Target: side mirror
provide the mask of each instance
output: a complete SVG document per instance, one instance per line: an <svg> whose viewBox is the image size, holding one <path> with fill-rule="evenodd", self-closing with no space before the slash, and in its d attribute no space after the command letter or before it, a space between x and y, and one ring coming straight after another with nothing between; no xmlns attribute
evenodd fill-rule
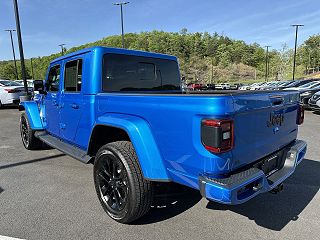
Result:
<svg viewBox="0 0 320 240"><path fill-rule="evenodd" d="M37 91L41 94L45 94L44 84L42 80L35 80L34 83L34 91Z"/></svg>

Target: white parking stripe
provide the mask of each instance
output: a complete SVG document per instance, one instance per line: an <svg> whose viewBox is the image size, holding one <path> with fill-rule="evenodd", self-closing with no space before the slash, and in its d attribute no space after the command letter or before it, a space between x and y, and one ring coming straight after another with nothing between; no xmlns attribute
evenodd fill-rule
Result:
<svg viewBox="0 0 320 240"><path fill-rule="evenodd" d="M3 236L0 235L0 240L25 240L23 239L15 238L11 237Z"/></svg>

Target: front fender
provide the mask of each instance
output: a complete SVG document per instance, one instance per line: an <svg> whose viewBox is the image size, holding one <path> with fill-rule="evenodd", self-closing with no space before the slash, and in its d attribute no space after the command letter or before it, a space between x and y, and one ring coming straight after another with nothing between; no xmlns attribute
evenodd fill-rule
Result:
<svg viewBox="0 0 320 240"><path fill-rule="evenodd" d="M40 115L39 109L37 103L33 101L24 101L26 102L21 102L19 106L19 110L25 110L26 113L32 130L43 130L44 128L41 120Z"/></svg>
<svg viewBox="0 0 320 240"><path fill-rule="evenodd" d="M143 174L146 179L157 181L170 181L160 153L155 140L152 133L148 122L141 118L136 116L120 114L111 113L98 117L95 125L105 125L119 128L126 131L136 151Z"/></svg>

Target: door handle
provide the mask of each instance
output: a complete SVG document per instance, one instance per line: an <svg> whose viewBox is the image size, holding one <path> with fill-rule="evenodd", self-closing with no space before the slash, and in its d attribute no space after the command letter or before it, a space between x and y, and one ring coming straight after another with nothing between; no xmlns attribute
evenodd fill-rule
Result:
<svg viewBox="0 0 320 240"><path fill-rule="evenodd" d="M79 109L79 105L74 103L70 105L72 106L71 107L74 109Z"/></svg>

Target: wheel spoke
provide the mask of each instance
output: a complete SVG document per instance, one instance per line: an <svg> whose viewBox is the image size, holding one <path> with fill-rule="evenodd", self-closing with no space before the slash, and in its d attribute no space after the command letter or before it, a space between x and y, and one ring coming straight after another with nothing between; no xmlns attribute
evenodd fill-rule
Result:
<svg viewBox="0 0 320 240"><path fill-rule="evenodd" d="M110 194L110 195L107 196L107 203L111 208L114 204L113 197L114 196L114 192L112 190Z"/></svg>
<svg viewBox="0 0 320 240"><path fill-rule="evenodd" d="M120 210L121 204L121 200L120 199L118 190L114 190L114 194L115 202L117 206L118 210Z"/></svg>
<svg viewBox="0 0 320 240"><path fill-rule="evenodd" d="M119 182L118 184L118 188L119 188L125 192L126 192L127 188L127 186L125 182L123 181L124 182Z"/></svg>
<svg viewBox="0 0 320 240"><path fill-rule="evenodd" d="M103 196L106 196L108 191L110 188L110 186L109 185L105 186L105 185L101 187L101 192Z"/></svg>
<svg viewBox="0 0 320 240"><path fill-rule="evenodd" d="M124 201L125 203L126 197L126 189L121 188L117 188L119 189L116 189L118 195L121 201L121 205ZM122 190L121 192L118 190ZM122 194L120 193L122 192Z"/></svg>
<svg viewBox="0 0 320 240"><path fill-rule="evenodd" d="M107 183L109 183L111 179L111 175L104 169L102 169L102 170L98 175L101 179Z"/></svg>
<svg viewBox="0 0 320 240"><path fill-rule="evenodd" d="M116 178L117 174L117 165L119 165L115 162L113 162L112 170L113 178Z"/></svg>
<svg viewBox="0 0 320 240"><path fill-rule="evenodd" d="M117 180L123 180L124 177L125 179L125 173L124 169L122 165L119 165L119 169L117 169L116 174L117 172L117 176L114 178Z"/></svg>

